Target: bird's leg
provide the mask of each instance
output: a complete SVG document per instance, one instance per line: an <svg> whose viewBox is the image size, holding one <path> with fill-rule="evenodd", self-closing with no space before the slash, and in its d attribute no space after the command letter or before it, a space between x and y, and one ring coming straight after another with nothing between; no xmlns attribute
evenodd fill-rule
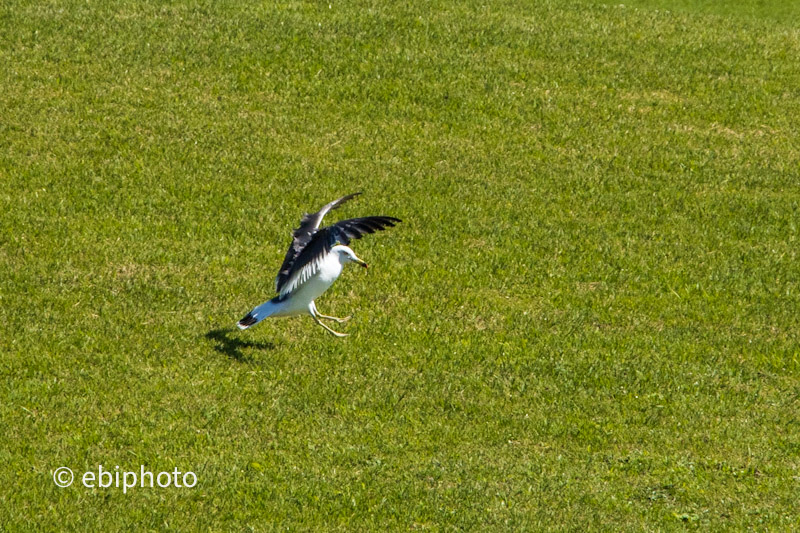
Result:
<svg viewBox="0 0 800 533"><path fill-rule="evenodd" d="M329 332L334 335L338 337L344 337L349 335L347 334L340 333L333 330L319 320L318 316L323 316L326 318L334 318L321 315L317 312L315 302L311 301L308 309L310 314L317 324L318 324L324 328Z"/></svg>
<svg viewBox="0 0 800 533"><path fill-rule="evenodd" d="M336 321L338 323L342 323L346 322L352 318L352 315L342 318L324 315L320 313L317 310L316 315L320 318L322 318Z"/></svg>
<svg viewBox="0 0 800 533"><path fill-rule="evenodd" d="M324 328L329 332L334 335L338 337L344 337L348 336L348 334L340 333L335 331L329 327L319 320L319 318L314 314L312 314L312 318L316 321L315 322Z"/></svg>

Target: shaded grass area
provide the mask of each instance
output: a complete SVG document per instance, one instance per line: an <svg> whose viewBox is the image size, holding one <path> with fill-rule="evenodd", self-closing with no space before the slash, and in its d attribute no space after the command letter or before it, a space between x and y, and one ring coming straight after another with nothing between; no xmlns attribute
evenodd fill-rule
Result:
<svg viewBox="0 0 800 533"><path fill-rule="evenodd" d="M786 20L685 3L626 6L585 2L283 4L11 3L0 11L0 183L0 371L3 375L0 435L0 523L10 530L39 529L576 529L789 528L797 525L798 409L798 105L798 31ZM242 314L271 295L273 278L300 214L357 189L366 193L334 215L387 214L405 222L353 245L371 271L349 270L317 304L324 314L356 313L345 340L330 338L307 318L268 322L242 334L232 326ZM97 464L128 470L192 470L200 481L195 489L57 489L50 476L58 466L97 471Z"/></svg>

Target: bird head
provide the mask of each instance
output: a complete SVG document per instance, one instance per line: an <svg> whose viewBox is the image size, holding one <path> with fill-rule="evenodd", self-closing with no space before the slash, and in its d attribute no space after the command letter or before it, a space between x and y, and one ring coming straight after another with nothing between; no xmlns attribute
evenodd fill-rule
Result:
<svg viewBox="0 0 800 533"><path fill-rule="evenodd" d="M345 264L349 262L353 262L358 264L365 268L368 267L367 263L357 257L353 250L346 246L341 245L337 245L331 250L338 253L339 259L342 264Z"/></svg>

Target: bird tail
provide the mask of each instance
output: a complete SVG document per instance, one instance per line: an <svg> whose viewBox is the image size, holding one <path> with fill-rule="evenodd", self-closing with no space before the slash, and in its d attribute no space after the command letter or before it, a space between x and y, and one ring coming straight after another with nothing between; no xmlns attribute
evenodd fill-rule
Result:
<svg viewBox="0 0 800 533"><path fill-rule="evenodd" d="M237 325L240 330L246 329L255 324L259 321L253 314L252 312L251 312L237 322Z"/></svg>
<svg viewBox="0 0 800 533"><path fill-rule="evenodd" d="M237 326L241 330L247 329L273 314L278 310L278 306L272 301L268 301L256 307L245 316L237 322Z"/></svg>

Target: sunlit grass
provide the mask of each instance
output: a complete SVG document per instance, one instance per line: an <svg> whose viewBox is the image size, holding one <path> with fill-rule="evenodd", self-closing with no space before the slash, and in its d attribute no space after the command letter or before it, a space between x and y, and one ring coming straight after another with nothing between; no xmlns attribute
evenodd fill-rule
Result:
<svg viewBox="0 0 800 533"><path fill-rule="evenodd" d="M282 4L85 2L8 4L0 8L0 366L3 377L0 407L0 527L9 530L220 530L599 529L627 531L674 529L786 529L797 525L798 465L798 249L800 73L796 11L786 5L645 1L626 5L592 2ZM332 216L391 215L404 223L352 245L371 269L348 269L317 305L326 314L355 316L334 339L307 318L268 321L240 334L233 324L268 296L291 234L302 214L355 190L365 193ZM97 471L98 467L194 472L200 481L194 489L58 489L51 478L55 467Z"/></svg>

